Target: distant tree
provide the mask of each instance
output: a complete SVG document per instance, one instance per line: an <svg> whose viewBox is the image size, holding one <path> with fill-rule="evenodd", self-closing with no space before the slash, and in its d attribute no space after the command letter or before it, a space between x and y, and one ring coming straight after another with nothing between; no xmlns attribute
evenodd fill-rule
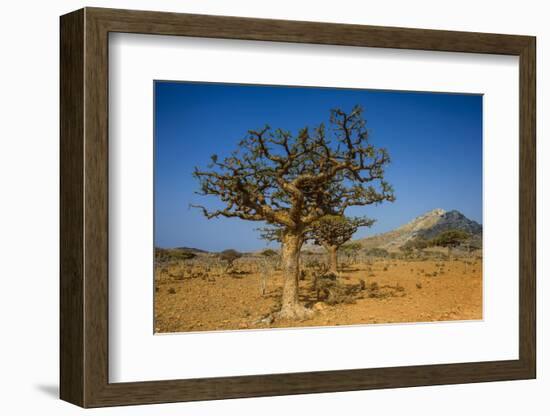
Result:
<svg viewBox="0 0 550 416"><path fill-rule="evenodd" d="M217 256L226 263L226 272L233 268L234 262L238 259L242 257L242 253L232 249L228 249L223 251Z"/></svg>
<svg viewBox="0 0 550 416"><path fill-rule="evenodd" d="M271 271L275 270L277 267L280 260L280 257L279 252L276 251L271 249L265 249L260 253L261 255L261 263L262 263L264 267L269 267Z"/></svg>
<svg viewBox="0 0 550 416"><path fill-rule="evenodd" d="M413 248L411 244L407 243L405 243L399 247L399 249L405 256L409 256L413 252Z"/></svg>
<svg viewBox="0 0 550 416"><path fill-rule="evenodd" d="M468 241L467 249L471 252L482 249L482 242L481 238L477 239L473 239L470 241Z"/></svg>
<svg viewBox="0 0 550 416"><path fill-rule="evenodd" d="M369 134L362 116L362 108L356 105L349 114L337 108L330 112L330 130L322 124L312 130L305 127L296 135L281 129L273 130L268 126L258 130L250 130L237 150L223 160L214 155L207 170L196 169L194 175L200 182L201 189L200 194L216 196L224 204L223 208L211 210L203 206L197 206L207 218L223 217L234 217L251 221L262 221L280 228L282 246L281 251L284 280L280 317L299 319L310 314L298 299L299 259L307 228L326 215L343 215L347 207L368 205L394 200L393 189L384 179L384 169L391 159L384 148L377 148L369 142Z"/></svg>
<svg viewBox="0 0 550 416"><path fill-rule="evenodd" d="M451 229L443 232L438 235L431 240L430 240L429 244L433 246L447 247L449 256L451 255L452 249L458 246L469 238L470 238L470 234L464 231L455 229Z"/></svg>
<svg viewBox="0 0 550 416"><path fill-rule="evenodd" d="M428 247L430 242L423 237L416 237L412 242L412 247L415 249L420 251Z"/></svg>
<svg viewBox="0 0 550 416"><path fill-rule="evenodd" d="M376 247L374 248L373 248L366 250L365 254L370 257L381 257L385 258L389 256L389 252L385 249Z"/></svg>
<svg viewBox="0 0 550 416"><path fill-rule="evenodd" d="M155 260L157 264L173 261L180 261L189 260L195 258L196 254L185 250L179 249L171 249L155 248Z"/></svg>
<svg viewBox="0 0 550 416"><path fill-rule="evenodd" d="M328 255L328 259L327 263L329 272L338 273L338 251L340 247L347 243L360 227L369 227L374 224L374 220L367 218L359 218L331 215L327 215L312 224L308 230L308 234L315 244L324 247ZM355 249L360 250L360 246L348 246L351 250Z"/></svg>
<svg viewBox="0 0 550 416"><path fill-rule="evenodd" d="M267 250L263 250L261 253L262 256L269 258L277 257L279 253L274 250L270 249L265 249Z"/></svg>
<svg viewBox="0 0 550 416"><path fill-rule="evenodd" d="M404 254L409 255L413 253L416 250L420 252L429 246L430 242L424 238L419 236L419 237L414 238L409 240L401 246L399 248Z"/></svg>
<svg viewBox="0 0 550 416"><path fill-rule="evenodd" d="M270 249L266 249L261 252L261 258L259 263L260 267L260 292L262 296L265 296L267 289L267 282L272 275L276 267L276 264L278 260L279 254L277 251Z"/></svg>
<svg viewBox="0 0 550 416"><path fill-rule="evenodd" d="M342 245L340 249L352 264L353 264L357 263L358 256L361 251L362 247L361 243L360 243L356 241L352 241Z"/></svg>

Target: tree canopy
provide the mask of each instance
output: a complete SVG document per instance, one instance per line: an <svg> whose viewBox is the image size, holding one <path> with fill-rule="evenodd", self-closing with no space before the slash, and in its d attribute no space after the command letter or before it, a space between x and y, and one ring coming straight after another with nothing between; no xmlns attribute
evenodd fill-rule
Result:
<svg viewBox="0 0 550 416"><path fill-rule="evenodd" d="M232 267L234 262L238 259L242 257L242 253L239 252L233 249L228 249L219 253L218 256L219 258L227 263L228 267L228 268Z"/></svg>
<svg viewBox="0 0 550 416"><path fill-rule="evenodd" d="M373 225L375 220L364 217L349 217L334 215L327 215L312 223L308 230L308 234L310 238L315 244L323 246L334 246L339 247L350 240L357 230L361 227L369 227Z"/></svg>
<svg viewBox="0 0 550 416"><path fill-rule="evenodd" d="M214 154L207 170L196 168L193 175L200 181L200 195L215 195L225 206L219 209L209 209L202 205L194 205L202 210L207 219L222 216L254 221L261 221L282 226L287 229L300 231L326 215L343 215L346 208L395 200L392 188L384 179L384 168L391 161L385 149L376 147L369 142L369 136L360 106L355 106L349 114L339 109L330 110L330 129L321 124L314 129L302 128L296 136L283 129L272 129L268 125L258 130L249 130L246 136L239 144L238 149L223 159Z"/></svg>
<svg viewBox="0 0 550 416"><path fill-rule="evenodd" d="M459 245L470 237L470 234L462 230L452 229L453 230L448 230L441 233L437 236L430 240L430 245L436 246L447 247L455 247Z"/></svg>

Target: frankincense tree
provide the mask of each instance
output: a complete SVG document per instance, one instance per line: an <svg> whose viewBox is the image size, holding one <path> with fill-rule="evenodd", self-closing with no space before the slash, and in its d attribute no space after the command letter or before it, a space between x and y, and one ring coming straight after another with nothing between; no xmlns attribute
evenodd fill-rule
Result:
<svg viewBox="0 0 550 416"><path fill-rule="evenodd" d="M350 217L334 215L327 215L312 223L309 233L314 243L325 248L327 255L327 262L328 270L333 273L338 273L338 252L341 246L348 242L360 227L369 227L373 225L375 220L364 217Z"/></svg>
<svg viewBox="0 0 550 416"><path fill-rule="evenodd" d="M210 209L202 205L196 205L208 219L221 216L239 218L244 220L265 222L281 229L281 263L284 275L282 304L279 316L285 318L301 318L309 314L298 298L299 258L306 231L310 225L327 215L343 215L347 207L367 205L394 200L393 189L384 179L384 169L390 161L387 151L370 143L368 130L360 106L356 106L348 113L336 108L331 110L329 128L322 124L313 129L304 126L296 135L282 129L273 130L268 126L258 130L250 130L234 152L222 159L214 154L207 169L196 168L194 175L200 182L200 194L214 196L225 205L219 209Z"/></svg>

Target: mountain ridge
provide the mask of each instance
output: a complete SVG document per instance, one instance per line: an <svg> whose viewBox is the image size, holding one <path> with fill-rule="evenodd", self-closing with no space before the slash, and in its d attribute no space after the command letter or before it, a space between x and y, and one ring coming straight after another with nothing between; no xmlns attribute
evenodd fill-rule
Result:
<svg viewBox="0 0 550 416"><path fill-rule="evenodd" d="M481 240L482 230L482 226L478 223L468 218L457 210L446 211L440 208L436 208L421 215L415 218L409 222L393 230L365 238L354 240L360 243L366 248L383 248L389 250L396 250L412 239L419 237L430 239L447 230L456 229L467 232L473 236L473 238Z"/></svg>

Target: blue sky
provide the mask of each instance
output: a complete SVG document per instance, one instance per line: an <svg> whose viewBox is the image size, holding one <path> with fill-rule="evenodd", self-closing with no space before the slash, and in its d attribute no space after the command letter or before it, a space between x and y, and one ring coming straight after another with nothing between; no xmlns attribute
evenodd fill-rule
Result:
<svg viewBox="0 0 550 416"><path fill-rule="evenodd" d="M268 124L273 128L282 128L295 133L303 126L315 126L322 122L328 125L329 109L338 107L348 112L355 104L363 105L372 144L388 149L392 162L386 169L386 179L394 188L396 201L375 206L349 208L346 213L354 216L365 215L378 220L372 228L359 230L353 238L359 238L393 229L434 208L455 209L482 224L482 95L473 95L325 88L288 87L230 84L172 82L158 81L154 83L155 95L155 245L159 247L189 246L214 251L230 248L245 251L255 250L267 246L254 230L263 224L233 218L205 219L199 210L188 207L191 202L209 207L221 206L213 196L206 197L195 194L199 187L192 175L195 166L206 167L213 152L222 158L233 150L249 129L256 129Z"/></svg>

